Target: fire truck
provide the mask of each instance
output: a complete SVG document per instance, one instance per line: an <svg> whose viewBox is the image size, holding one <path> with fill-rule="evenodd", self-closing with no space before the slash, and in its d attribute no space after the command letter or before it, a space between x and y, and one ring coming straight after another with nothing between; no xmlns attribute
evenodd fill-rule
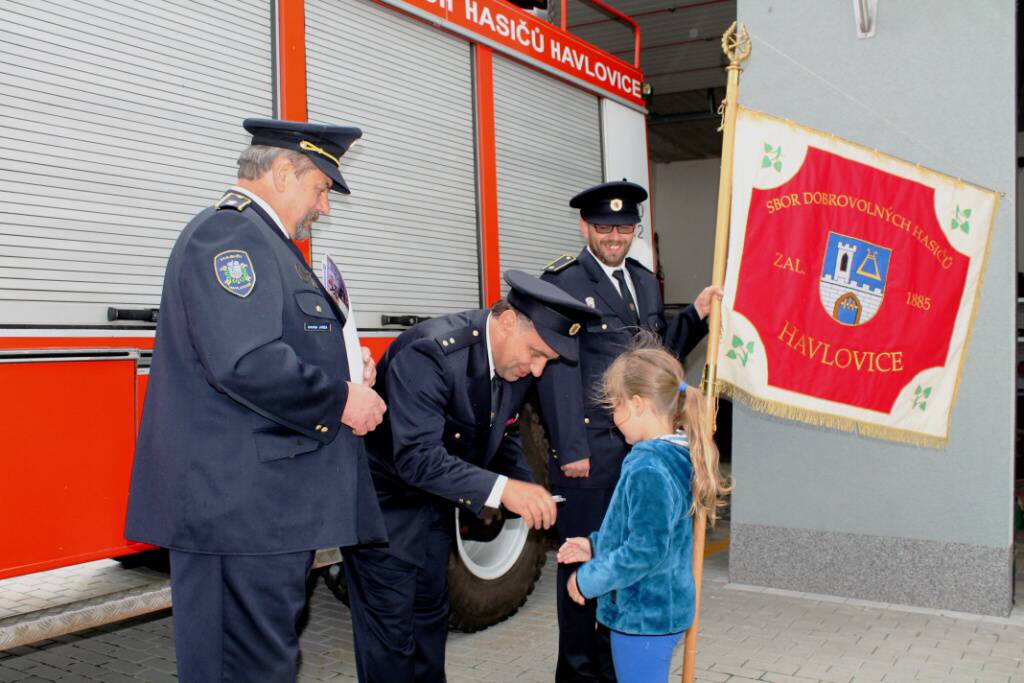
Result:
<svg viewBox="0 0 1024 683"><path fill-rule="evenodd" d="M153 550L122 536L136 430L140 422L166 259L181 227L234 181L236 156L248 141L239 123L248 116L359 125L364 137L345 157L345 174L353 193L332 198L333 212L316 223L312 239L299 245L318 273L327 253L339 264L349 286L362 340L378 357L402 329L422 319L488 305L502 295L501 271L514 268L536 273L557 256L580 249L575 215L566 202L580 188L622 177L649 186L642 74L634 60L630 63L598 49L566 31L564 6L559 26L502 0L81 0L5 0L0 10L0 293L0 469L2 473L0 579ZM472 631L507 617L525 601L545 561L543 539L516 520L489 526L456 516L457 540L450 562L453 626ZM89 605L73 618L59 610L30 626L0 622L0 649L168 606L167 583ZM546 451L535 415L526 436L537 477L544 478ZM633 253L650 264L651 249L638 239Z"/></svg>

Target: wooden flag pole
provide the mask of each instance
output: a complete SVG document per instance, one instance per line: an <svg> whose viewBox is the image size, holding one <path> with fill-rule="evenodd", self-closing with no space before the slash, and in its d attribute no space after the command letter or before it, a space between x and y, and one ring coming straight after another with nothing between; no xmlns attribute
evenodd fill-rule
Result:
<svg viewBox="0 0 1024 683"><path fill-rule="evenodd" d="M712 286L722 287L724 283L731 202L733 152L739 81L740 65L750 54L751 44L746 28L733 23L722 37L722 48L730 62L727 68L727 85L722 124L723 140L712 279ZM686 633L684 650L683 683L693 683L694 677L707 518L706 510L698 506L693 525L693 572L695 583L695 607L693 623ZM721 329L721 315L720 302L713 297L709 320L709 336L704 381L705 402L708 433L714 434L717 403L717 360Z"/></svg>

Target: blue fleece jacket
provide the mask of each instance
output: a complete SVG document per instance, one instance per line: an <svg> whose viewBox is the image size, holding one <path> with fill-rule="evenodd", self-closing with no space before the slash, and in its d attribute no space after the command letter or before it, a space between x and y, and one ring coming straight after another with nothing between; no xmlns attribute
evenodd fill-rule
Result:
<svg viewBox="0 0 1024 683"><path fill-rule="evenodd" d="M598 597L597 620L612 629L627 634L657 635L675 633L688 629L693 620L695 588L692 572L692 521L688 514L692 498L691 487L692 465L684 437L644 440L636 444L624 461L621 476L600 529L590 537L594 558L580 567L577 573L578 586L584 597Z"/></svg>

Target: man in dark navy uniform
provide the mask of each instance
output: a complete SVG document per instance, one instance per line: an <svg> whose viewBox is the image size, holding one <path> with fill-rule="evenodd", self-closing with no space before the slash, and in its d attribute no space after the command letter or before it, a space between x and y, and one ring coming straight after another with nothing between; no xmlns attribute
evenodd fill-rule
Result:
<svg viewBox="0 0 1024 683"><path fill-rule="evenodd" d="M239 182L213 206L201 212L182 230L167 264L151 372L134 463L125 536L170 549L173 610L179 678L188 683L223 681L294 682L298 650L296 620L305 602L305 583L316 549L386 541L361 437L382 422L385 404L371 387L374 371L369 367L361 383L351 382L342 332L344 313L322 287L291 240L308 236L311 224L329 210L329 190L348 193L338 160L362 132L357 128L250 119L243 123L254 139L239 159Z"/></svg>
<svg viewBox="0 0 1024 683"><path fill-rule="evenodd" d="M388 420L367 439L373 475L391 543L386 549L361 549L346 560L359 676L364 683L433 683L445 680L444 668L448 618L447 573L456 506L478 515L501 506L518 515L531 529L550 528L557 516L551 493L533 482L518 433L518 414L533 377L539 377L548 362L560 357L574 363L577 356L577 335L594 312L556 287L519 271L504 274L511 291L491 308L443 316L409 328L393 342L379 365L381 394L389 404Z"/></svg>
<svg viewBox="0 0 1024 683"><path fill-rule="evenodd" d="M595 391L605 370L631 343L637 331L644 328L658 335L681 360L705 336L712 296L721 296L719 288L704 288L694 304L666 322L656 275L627 255L640 220L639 206L648 196L645 188L625 180L600 184L581 192L570 201L570 206L580 210L580 229L587 246L576 256L566 255L549 264L542 277L585 303L602 316L580 331L579 364L552 363L537 386L542 416L548 428L551 445L549 467L552 490L567 499L556 522L560 538L587 536L599 528L630 446L615 427L610 413L597 402ZM569 598L564 587L577 565L559 565L557 601L559 625L559 652L556 670L556 681L614 681L608 632L596 623L594 601L580 607Z"/></svg>

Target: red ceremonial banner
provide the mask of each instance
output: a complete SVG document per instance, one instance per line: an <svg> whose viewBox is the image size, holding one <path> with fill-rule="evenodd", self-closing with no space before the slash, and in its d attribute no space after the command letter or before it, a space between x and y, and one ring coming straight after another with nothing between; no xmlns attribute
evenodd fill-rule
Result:
<svg viewBox="0 0 1024 683"><path fill-rule="evenodd" d="M734 309L748 318L761 333L768 362L768 385L888 414L907 381L929 367L945 365L971 259L953 249L935 215L935 189L811 146L797 174L777 188L752 190L740 276L743 286L737 291ZM857 295L843 293L853 288Z"/></svg>
<svg viewBox="0 0 1024 683"><path fill-rule="evenodd" d="M736 122L728 254L721 331L726 341L719 349L717 370L721 391L755 408L782 417L922 446L946 446L963 363L981 287L998 199L994 192L813 129L740 107Z"/></svg>

